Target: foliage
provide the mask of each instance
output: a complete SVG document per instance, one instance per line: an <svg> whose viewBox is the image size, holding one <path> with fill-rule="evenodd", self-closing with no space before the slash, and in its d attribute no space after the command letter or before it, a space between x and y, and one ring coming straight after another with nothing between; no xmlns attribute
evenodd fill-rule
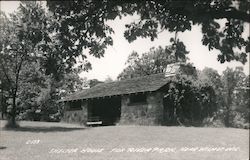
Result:
<svg viewBox="0 0 250 160"><path fill-rule="evenodd" d="M223 82L221 80L221 75L215 70L211 68L207 68L206 66L198 75L198 79L203 82L203 83L213 87L214 90L216 95L216 100L218 108L218 110L223 108L225 106L225 102L223 96Z"/></svg>
<svg viewBox="0 0 250 160"><path fill-rule="evenodd" d="M140 1L132 0L118 0L94 1L90 0L84 1L69 1L65 2L48 0L47 3L49 8L59 20L58 28L65 36L61 38L66 46L73 46L76 42L78 45L76 51L71 47L75 54L79 55L82 50L82 47L88 46L90 44L95 46L91 48L91 54L99 50L98 56L102 56L104 52L104 48L108 45L112 45L112 39L109 35L114 31L105 22L108 20L113 20L117 17L120 17L128 15L139 15L139 20L126 25L127 30L124 33L125 38L130 42L134 41L139 37L145 38L150 37L153 41L162 30L166 30L170 32L183 32L187 30L191 30L193 25L197 25L201 26L203 36L202 40L202 44L207 46L209 50L215 49L219 51L218 61L222 62L235 60L244 63L247 61L247 53L249 53L249 41L250 37L246 38L243 37L243 33L246 27L246 23L250 22L249 8L250 2L246 0L220 0L222 1L212 0L205 1L201 0L188 0L186 1L172 0L167 1L163 0ZM95 39L99 39L99 44Z"/></svg>
<svg viewBox="0 0 250 160"><path fill-rule="evenodd" d="M157 33L159 29L163 30L167 30L171 32L182 32L192 29L192 25L201 25L203 37L202 40L203 45L208 46L209 50L215 49L219 50L218 60L222 63L226 61L236 60L244 63L247 61L246 57L247 57L246 53L249 53L249 47L245 47L249 42L249 38L245 40L242 36L245 27L243 22L249 22L249 14L246 6L250 5L249 1L227 1L229 0L217 1L212 0L206 1L202 1L198 0L194 1L173 1L143 1L127 4L125 8L129 11L127 12L136 13L140 16L140 20L136 23L132 23L127 26L128 30L125 33L127 39L131 41L140 36L145 37L149 37L152 39L157 38ZM225 19L223 25L216 20ZM236 52L235 49L242 49L242 48L246 50L240 52Z"/></svg>
<svg viewBox="0 0 250 160"><path fill-rule="evenodd" d="M199 79L205 83L206 83L214 87L214 89L218 89L217 90L222 88L222 86L221 77L217 71L217 70L211 68L205 67L199 74Z"/></svg>
<svg viewBox="0 0 250 160"><path fill-rule="evenodd" d="M166 110L167 116L166 123L169 125L202 125L204 118L212 117L214 113L217 109L216 100L216 96L213 88L209 85L205 84L198 80L184 75L179 75L172 80L170 85L165 94L164 98L164 102L167 107Z"/></svg>
<svg viewBox="0 0 250 160"><path fill-rule="evenodd" d="M103 82L96 79L93 79L89 80L88 84L89 82L89 86L90 88L95 86L96 85L100 83L104 83Z"/></svg>
<svg viewBox="0 0 250 160"><path fill-rule="evenodd" d="M49 31L51 23L53 19L49 19L44 10L37 2L21 2L17 12L10 15L10 19L1 12L1 23L0 61L1 67L0 65L1 80L7 87L3 88L7 93L4 95L12 99L9 114L11 118L12 125L15 126L15 119L17 114L26 115L26 118L33 119L37 112L42 115L49 114L53 112L57 112L56 101L55 95L56 85L51 84L49 81L59 77L57 73L61 74L65 72L60 72L67 64L62 62L60 67L54 65L61 63L59 60L51 62L51 53L47 47L46 52L44 49L48 46L53 47L52 43L50 38L54 38ZM57 54L58 58L63 54ZM53 77L49 76L51 73Z"/></svg>
<svg viewBox="0 0 250 160"><path fill-rule="evenodd" d="M239 128L249 129L250 128L249 123L249 109L248 107L248 111L246 111L246 113L238 111L231 111L230 114L231 119L230 120L230 124L232 127ZM247 112L248 115L248 117L245 116Z"/></svg>
<svg viewBox="0 0 250 160"><path fill-rule="evenodd" d="M104 54L106 47L113 44L113 39L112 41L111 34L113 33L113 29L106 24L105 23L105 17L111 18L112 14L107 12L116 12L118 9L106 8L104 1L100 1L93 3L90 1L47 1L50 10L54 12L52 19L54 19L53 25L53 29L56 33L56 37L57 41L56 47L59 52L63 53L63 59L67 61L68 66L69 70L77 62L76 59L77 57L83 63L80 67L85 70L91 69L91 64L87 60L87 54L83 53L83 49L88 49L90 55L94 56L99 58L104 56Z"/></svg>
<svg viewBox="0 0 250 160"><path fill-rule="evenodd" d="M199 75L199 79L208 84L212 85L215 91L216 95L216 101L218 106L218 110L216 112L214 116L207 120L206 124L214 126L218 122L222 123L229 127L235 127L246 128L249 124L249 75L247 76L243 73L243 68L239 67L234 68L236 69L228 68L224 71L222 75L220 75L214 70L210 68L205 68Z"/></svg>
<svg viewBox="0 0 250 160"><path fill-rule="evenodd" d="M79 91L85 87L89 86L88 85L88 82L86 78L80 78L79 73L75 71L70 72L72 73L67 73L63 75L61 80L56 82L58 83L53 86L57 89L56 93L57 92L59 97L65 97L65 96L73 93L77 91Z"/></svg>
<svg viewBox="0 0 250 160"><path fill-rule="evenodd" d="M7 107L7 97L8 93L6 92L8 89L8 84L7 86L8 82L6 80L6 79L1 78L5 76L4 75L2 71L1 70L0 68L0 105L1 119L4 119L6 117Z"/></svg>
<svg viewBox="0 0 250 160"><path fill-rule="evenodd" d="M113 79L109 76L107 76L104 81L104 83L114 82L113 81Z"/></svg>
<svg viewBox="0 0 250 160"><path fill-rule="evenodd" d="M9 124L11 126L15 127L16 125L15 121L16 111L16 102L17 92L19 88L19 84L20 72L22 67L25 62L29 60L29 55L32 49L33 49L32 46L31 42L27 40L23 40L19 41L19 33L18 27L14 27L18 25L19 21L18 17L14 16L11 17L11 21L7 19L7 17L2 13L1 12L1 16L6 24L2 26L1 32L2 36L1 41L0 47L1 45L0 57L1 71L4 75L5 76L1 77L2 81L7 82L8 88L7 87L8 95L8 96L12 98L13 99L12 106L11 116L12 118ZM27 45L23 44L27 43Z"/></svg>
<svg viewBox="0 0 250 160"><path fill-rule="evenodd" d="M23 65L23 69L21 71L20 75L19 88L17 96L17 107L18 105L17 112L18 110L17 115L20 115L18 119L33 120L38 120L38 113L41 108L39 108L39 106L40 100L38 99L39 95L41 95L44 89L46 88L47 84L47 79L51 77L49 77L44 75L38 63L34 62L31 62L31 63Z"/></svg>
<svg viewBox="0 0 250 160"><path fill-rule="evenodd" d="M173 46L171 46L165 47L165 49L160 46L157 48L151 48L149 52L145 53L144 52L140 58L139 54L137 52L133 52L130 54L126 63L127 67L119 74L118 79L123 79L132 78L154 74L161 73L165 70L167 65L171 63L176 62L175 52ZM184 49L182 48L177 47L177 51L179 51L182 53L177 56L181 61L186 61L186 54L188 54L188 50L187 52L184 46Z"/></svg>
<svg viewBox="0 0 250 160"><path fill-rule="evenodd" d="M222 91L225 103L225 109L224 107L225 115L225 124L226 126L230 126L233 124L231 123L230 122L230 113L231 113L233 109L232 106L234 102L233 95L237 88L242 86L243 81L245 77L245 75L242 67L236 67L236 69L234 70L230 68L228 68L224 71L223 72L222 78L223 86L223 91Z"/></svg>
<svg viewBox="0 0 250 160"><path fill-rule="evenodd" d="M10 114L11 118L11 122L14 127L15 125L15 119L17 112L17 108L18 92L20 88L21 73L24 66L30 63L35 61L39 61L41 56L38 51L39 51L39 46L41 41L46 41L48 37L48 33L46 31L46 19L45 12L39 4L35 2L22 2L19 7L17 12L10 15L10 18L7 18L4 13L1 12L1 19L4 23L1 26L1 36L2 34L0 45L0 59L1 69L0 69L4 76L0 78L7 83L8 88L6 88L8 95L12 100L12 105Z"/></svg>
<svg viewBox="0 0 250 160"><path fill-rule="evenodd" d="M4 91L8 92L5 95L12 100L9 114L14 127L16 115L20 112L29 113L33 116L39 109L43 114L54 112L57 108L55 103L58 98L58 92L57 87L60 86L54 84L63 84L62 79L67 80L67 73L71 71L77 71L78 69L73 67L71 62L62 50L59 49L60 45L57 32L54 28L54 25L56 21L52 16L45 12L40 3L29 1L30 2L23 1L21 2L17 12L11 14L9 19L2 11L1 14L1 22L0 59L0 68L1 80L5 85ZM68 83L68 86L63 86L66 92L73 91L77 85L80 81L79 77L74 73L68 75L68 80L72 78L72 81ZM42 94L45 98L37 98Z"/></svg>
<svg viewBox="0 0 250 160"><path fill-rule="evenodd" d="M174 79L169 87L165 92L164 104L169 107L167 109L166 123L170 125L174 125L178 124L183 125L217 125L223 126L223 125L235 127L246 127L249 122L249 102L248 98L249 94L249 76L246 77L242 68L236 66L235 70L228 68L224 71L222 76L215 70L210 68L206 68L198 72L196 77L196 71L191 70L191 76L183 75L179 75ZM175 62L174 56L168 48L164 49L160 47L156 49L151 47L150 52L144 54L140 57L135 51L129 56L127 62L128 66L124 70L118 77L120 79L125 79L153 74L163 73L169 63ZM193 68L191 64L186 64L189 68Z"/></svg>
<svg viewBox="0 0 250 160"><path fill-rule="evenodd" d="M61 104L57 103L57 100L66 95L82 89L84 80L80 78L76 72L73 72L69 74L65 74L60 81L54 79L53 76L49 76L45 75L43 68L38 63L34 62L25 65L21 73L20 88L18 94L18 118L24 120L51 121L59 121L61 117L62 108Z"/></svg>

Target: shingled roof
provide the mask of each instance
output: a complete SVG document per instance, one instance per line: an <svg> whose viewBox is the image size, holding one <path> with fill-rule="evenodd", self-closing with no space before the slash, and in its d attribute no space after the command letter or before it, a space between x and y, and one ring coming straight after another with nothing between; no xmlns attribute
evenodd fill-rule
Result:
<svg viewBox="0 0 250 160"><path fill-rule="evenodd" d="M163 73L161 74L155 74L147 76L136 78L118 81L111 82L107 83L102 83L95 86L91 88L80 91L68 96L60 101L67 101L83 99L98 98L102 97L119 95L130 94L141 92L144 92L155 91L159 89L165 85L169 82L171 77L165 77Z"/></svg>

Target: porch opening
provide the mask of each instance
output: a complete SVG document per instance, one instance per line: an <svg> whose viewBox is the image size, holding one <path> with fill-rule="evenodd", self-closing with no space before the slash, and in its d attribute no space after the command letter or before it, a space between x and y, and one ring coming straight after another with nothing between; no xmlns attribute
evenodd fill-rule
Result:
<svg viewBox="0 0 250 160"><path fill-rule="evenodd" d="M90 100L88 104L88 122L101 122L101 125L114 125L118 122L119 122L121 114L121 98L120 96L117 96L113 97L106 97L108 98Z"/></svg>

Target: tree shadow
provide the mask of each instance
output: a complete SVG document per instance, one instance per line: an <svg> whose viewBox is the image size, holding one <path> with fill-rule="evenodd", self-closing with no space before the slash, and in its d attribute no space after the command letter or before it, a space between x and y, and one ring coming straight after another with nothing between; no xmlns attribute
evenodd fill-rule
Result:
<svg viewBox="0 0 250 160"><path fill-rule="evenodd" d="M8 148L4 146L0 146L0 151L1 149L5 149Z"/></svg>
<svg viewBox="0 0 250 160"><path fill-rule="evenodd" d="M24 127L12 128L5 128L5 130L12 131L28 132L66 132L78 130L84 130L88 128L78 127L54 127L56 126L52 127L54 126L48 127L42 127L26 126L22 126Z"/></svg>

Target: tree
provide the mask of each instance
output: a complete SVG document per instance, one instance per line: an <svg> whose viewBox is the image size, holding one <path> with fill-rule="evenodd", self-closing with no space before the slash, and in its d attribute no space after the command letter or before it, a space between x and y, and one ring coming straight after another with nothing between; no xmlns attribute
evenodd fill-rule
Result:
<svg viewBox="0 0 250 160"><path fill-rule="evenodd" d="M223 91L225 99L225 106L226 104L225 113L225 124L228 128L229 127L231 126L230 119L230 114L232 110L233 99L234 91L235 91L237 87L243 86L243 83L246 76L243 71L243 68L241 67L236 67L236 69L234 70L230 68L228 68L224 71L223 72L222 78L223 86Z"/></svg>
<svg viewBox="0 0 250 160"><path fill-rule="evenodd" d="M48 121L59 121L61 114L61 105L57 101L58 99L74 92L82 89L86 84L86 80L80 78L77 72L71 72L70 74L66 74L62 76L63 78L59 81L54 79L52 75L45 75L45 70L41 67L39 63L35 62L31 62L24 65L21 70L19 82L19 88L17 94L17 118L20 120L25 120Z"/></svg>
<svg viewBox="0 0 250 160"><path fill-rule="evenodd" d="M24 46L18 39L17 34L18 36L18 32L16 28L14 27L16 22L16 17L12 17L12 21L8 20L6 16L2 13L1 14L1 19L4 23L1 27L1 52L0 57L1 71L4 75L5 76L0 79L3 79L8 82L8 92L9 96L13 99L12 103L11 120L11 126L16 126L15 120L16 114L16 102L17 92L19 85L19 79L21 68L23 64L27 58L27 51L31 49L27 46Z"/></svg>
<svg viewBox="0 0 250 160"><path fill-rule="evenodd" d="M17 94L17 115L18 119L27 120L40 120L41 105L40 104L42 103L43 99L41 98L46 90L48 90L48 86L49 86L48 82L51 78L50 76L46 76L39 63L34 62L30 62L30 63L23 65L20 75L19 84L19 88Z"/></svg>
<svg viewBox="0 0 250 160"><path fill-rule="evenodd" d="M15 121L18 108L18 99L23 97L19 97L19 92L23 91L20 87L26 88L19 85L27 83L25 81L21 81L25 75L22 74L23 70L27 69L27 66L32 63L37 63L40 71L35 73L45 74L42 76L53 76L49 79L53 79L46 85L51 85L52 89L48 90L47 94L53 94L49 98L54 96L56 92L55 84L65 77L66 73L80 69L75 67L76 59L74 59L72 63L72 55L67 55L62 48L60 41L58 40L59 34L57 33L56 26L57 21L50 14L45 12L40 3L30 1L28 2L24 1L21 2L17 12L11 14L9 19L2 11L1 14L1 26L0 55L0 73L2 74L1 81L6 83L6 87L5 90L8 91L8 97L12 99L12 104L10 116L11 121L7 126L17 126ZM37 94L41 91L39 89L31 93L25 92L27 96L31 95L35 98L37 97L31 94ZM90 67L88 63L85 63L85 69L89 69ZM32 90L36 88L36 86L32 86ZM27 84L31 84L29 81ZM52 100L56 102L56 99Z"/></svg>
<svg viewBox="0 0 250 160"><path fill-rule="evenodd" d="M38 44L49 35L44 32L45 24L44 26L45 12L38 3L32 2L22 2L19 7L18 12L10 15L10 19L1 11L1 25L0 58L0 69L4 76L0 78L7 83L9 96L12 100L12 106L10 115L11 119L9 125L14 127L17 126L15 120L17 112L17 99L21 75L22 67L28 64L36 59L38 48Z"/></svg>
<svg viewBox="0 0 250 160"><path fill-rule="evenodd" d="M113 81L113 79L109 76L107 76L104 81L104 83L114 82Z"/></svg>
<svg viewBox="0 0 250 160"><path fill-rule="evenodd" d="M249 10L250 2L247 0L209 0L205 1L201 0L188 0L184 1L174 0L155 0L145 1L129 0L125 1L123 0L91 1L69 1L65 2L53 1L48 0L47 3L49 8L60 21L59 29L68 38L62 38L63 41L72 45L78 41L78 50L74 53L78 53L83 50L81 48L89 44L90 44L91 39L99 38L102 43L98 43L94 40L94 46L90 53L93 54L96 48L101 51L97 55L102 56L104 52L104 48L108 45L112 45L112 38L107 34L113 33L113 29L106 25L106 20L113 20L117 17L136 14L139 16L139 20L126 25L127 29L124 34L125 37L130 43L140 37L144 38L149 37L153 40L155 39L160 31L165 30L176 33L192 29L192 26L197 25L201 26L203 36L202 40L202 44L208 46L209 50L215 49L219 51L218 56L218 61L222 62L235 60L244 63L247 61L247 54L250 50L249 36L247 39L243 37L243 33L246 27L246 23L250 22L250 18Z"/></svg>
<svg viewBox="0 0 250 160"><path fill-rule="evenodd" d="M88 87L88 83L87 78L82 78L79 76L79 72L77 72L76 70L69 73L64 74L62 79L59 82L58 80L56 85L53 86L58 90L58 96L61 97L65 97L67 95L74 93L74 92L82 90L84 88Z"/></svg>
<svg viewBox="0 0 250 160"><path fill-rule="evenodd" d="M249 128L250 112L250 102L249 97L250 93L249 80L249 75L245 77L240 85L238 84L235 90L234 91L232 98L232 112L230 115L231 119L230 122L233 127L242 128Z"/></svg>
<svg viewBox="0 0 250 160"><path fill-rule="evenodd" d="M216 71L218 70L213 70L215 69L205 67L198 75L198 79L204 83L205 84L209 84L207 85L212 86L215 92L217 101L217 105L222 107L224 104L223 95L222 93L223 89L223 85L221 79L221 75Z"/></svg>
<svg viewBox="0 0 250 160"><path fill-rule="evenodd" d="M126 61L127 66L123 71L123 72L119 74L118 79L123 79L132 78L154 74L161 73L166 69L167 65L171 63L176 62L176 56L174 53L176 53L172 47L172 46L165 47L165 49L160 46L157 48L151 48L149 52L143 53L141 58L137 52L132 52L129 56L127 62ZM179 54L177 57L178 60L185 62L186 60L186 54L188 54L188 50L187 52L184 45L184 48L177 48L177 51L181 51L182 54Z"/></svg>
<svg viewBox="0 0 250 160"><path fill-rule="evenodd" d="M215 88L213 89L218 89L222 88L222 86L221 77L217 71L218 70L215 70L211 68L206 67L200 72L199 77L200 80L213 86Z"/></svg>

